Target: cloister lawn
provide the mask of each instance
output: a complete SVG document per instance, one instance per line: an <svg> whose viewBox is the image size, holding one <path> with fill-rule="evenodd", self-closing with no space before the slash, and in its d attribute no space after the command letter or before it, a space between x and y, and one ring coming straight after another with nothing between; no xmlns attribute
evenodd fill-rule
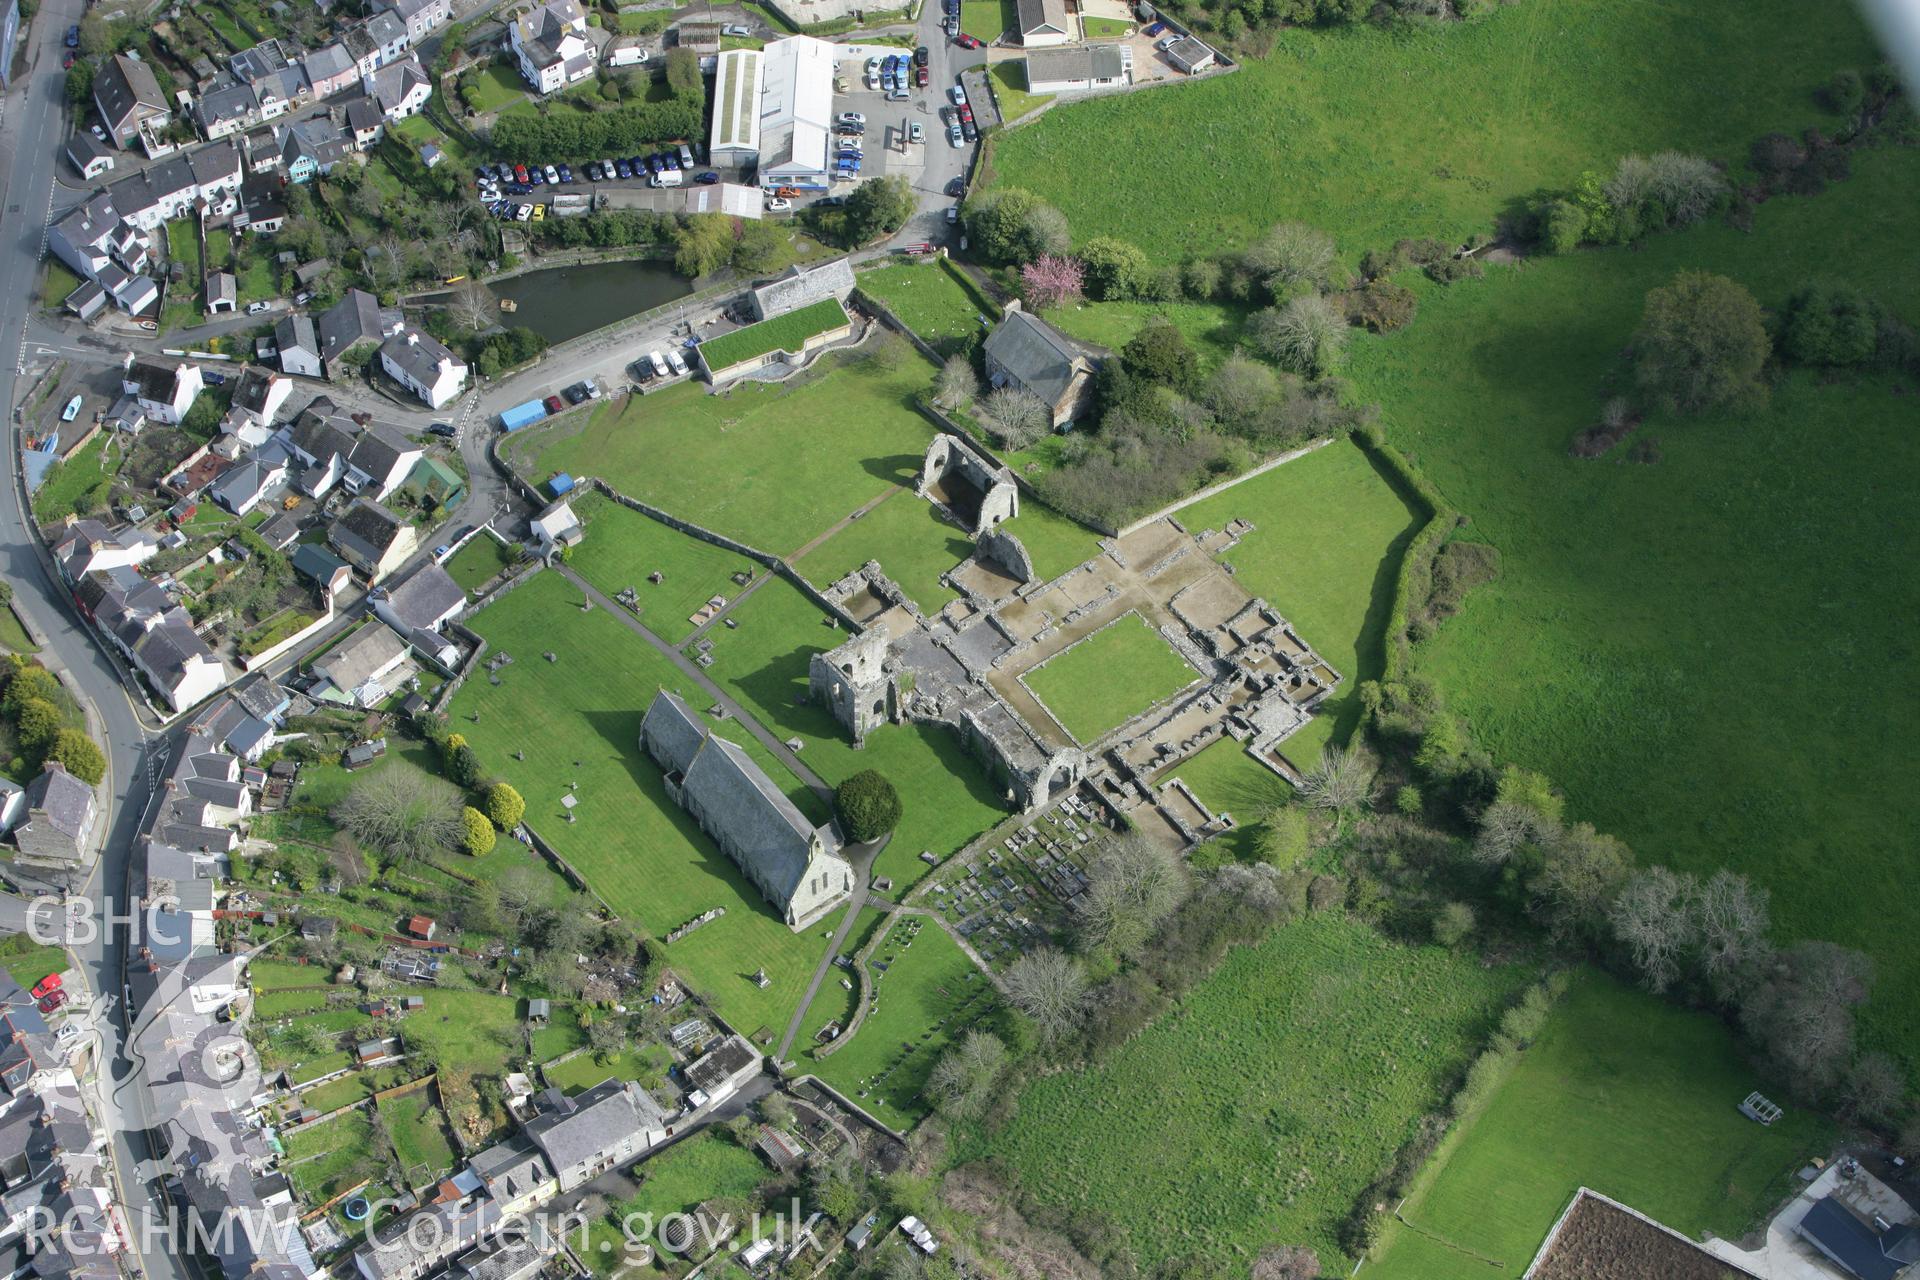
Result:
<svg viewBox="0 0 1920 1280"><path fill-rule="evenodd" d="M1022 676L1022 681L1076 740L1089 745L1151 705L1173 694L1202 677L1138 613L1130 613L1096 631Z"/></svg>

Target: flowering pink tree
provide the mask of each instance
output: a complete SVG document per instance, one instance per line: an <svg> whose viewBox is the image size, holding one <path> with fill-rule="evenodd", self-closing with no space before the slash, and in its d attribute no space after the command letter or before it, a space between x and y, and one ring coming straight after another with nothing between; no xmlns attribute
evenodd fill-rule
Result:
<svg viewBox="0 0 1920 1280"><path fill-rule="evenodd" d="M1075 258L1049 254L1042 254L1021 268L1022 292L1028 305L1036 309L1053 307L1081 298L1083 290L1083 270L1081 262Z"/></svg>

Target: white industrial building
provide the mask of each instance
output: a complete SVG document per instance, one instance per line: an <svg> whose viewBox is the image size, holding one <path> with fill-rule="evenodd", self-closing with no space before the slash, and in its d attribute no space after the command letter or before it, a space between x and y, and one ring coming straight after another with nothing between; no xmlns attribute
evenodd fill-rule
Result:
<svg viewBox="0 0 1920 1280"><path fill-rule="evenodd" d="M762 54L759 50L739 49L720 53L716 73L709 151L710 161L716 165L731 164L747 167L756 166L759 160L762 87Z"/></svg>
<svg viewBox="0 0 1920 1280"><path fill-rule="evenodd" d="M833 98L834 46L827 41L805 36L794 36L771 42L764 48L761 61L762 92L759 119L759 178L762 188L792 187L816 190L827 190L831 179L829 159Z"/></svg>

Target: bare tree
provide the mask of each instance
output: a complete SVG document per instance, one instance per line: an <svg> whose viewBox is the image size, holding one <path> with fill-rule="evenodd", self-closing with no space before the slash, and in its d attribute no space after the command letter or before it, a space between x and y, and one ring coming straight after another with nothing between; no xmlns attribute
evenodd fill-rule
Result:
<svg viewBox="0 0 1920 1280"><path fill-rule="evenodd" d="M1698 887L1693 878L1656 865L1632 876L1615 899L1609 916L1616 936L1628 949L1632 960L1649 989L1662 993L1678 975L1681 961L1694 940L1697 927L1691 901Z"/></svg>
<svg viewBox="0 0 1920 1280"><path fill-rule="evenodd" d="M1743 1004L1740 1017L1745 1028L1799 1088L1817 1095L1836 1082L1851 1057L1853 1041L1853 1009L1865 1001L1871 988L1872 966L1866 955L1828 942L1808 941L1794 944L1779 953Z"/></svg>
<svg viewBox="0 0 1920 1280"><path fill-rule="evenodd" d="M1016 450L1027 448L1042 437L1050 425L1047 407L1038 396L1022 388L1004 387L992 391L980 405L980 417L988 429L1008 448Z"/></svg>
<svg viewBox="0 0 1920 1280"><path fill-rule="evenodd" d="M1331 300L1320 294L1307 294L1254 314L1249 331L1256 346L1282 367L1314 378L1333 372L1343 355L1349 331L1345 316Z"/></svg>
<svg viewBox="0 0 1920 1280"><path fill-rule="evenodd" d="M1134 833L1105 843L1089 863L1087 888L1079 926L1079 940L1088 950L1109 949L1124 954L1136 949L1187 896L1190 886L1187 870L1178 853Z"/></svg>
<svg viewBox="0 0 1920 1280"><path fill-rule="evenodd" d="M1895 1119L1905 1095L1905 1074L1892 1056L1882 1051L1870 1051L1861 1055L1848 1069L1842 1090L1847 1112L1867 1124L1887 1125Z"/></svg>
<svg viewBox="0 0 1920 1280"><path fill-rule="evenodd" d="M1745 876L1722 869L1702 884L1694 901L1702 970L1718 996L1728 998L1766 949L1769 924L1769 896L1766 890L1752 885Z"/></svg>
<svg viewBox="0 0 1920 1280"><path fill-rule="evenodd" d="M928 1088L940 1110L952 1118L963 1119L977 1115L985 1109L1007 1061L1007 1052L1003 1043L991 1033L976 1030L970 1032L936 1064L929 1077Z"/></svg>
<svg viewBox="0 0 1920 1280"><path fill-rule="evenodd" d="M1302 801L1312 807L1348 812L1366 807L1373 798L1376 776L1374 765L1358 746L1346 748L1329 746L1322 751L1320 762L1302 776L1299 791Z"/></svg>
<svg viewBox="0 0 1920 1280"><path fill-rule="evenodd" d="M1303 222L1278 223L1244 253L1242 261L1251 272L1266 280L1275 296L1284 296L1299 285L1321 290L1330 284L1337 264L1337 249L1332 236Z"/></svg>
<svg viewBox="0 0 1920 1280"><path fill-rule="evenodd" d="M1493 865L1504 865L1522 846L1541 843L1550 825L1539 811L1531 806L1508 802L1495 802L1483 812L1473 846L1473 854L1479 861Z"/></svg>
<svg viewBox="0 0 1920 1280"><path fill-rule="evenodd" d="M1312 1250L1302 1246L1267 1246L1257 1255L1251 1270L1251 1280L1317 1280L1322 1274L1320 1262Z"/></svg>
<svg viewBox="0 0 1920 1280"><path fill-rule="evenodd" d="M935 400L942 408L961 409L979 397L980 387L979 379L969 358L963 354L955 354L945 361L936 379Z"/></svg>
<svg viewBox="0 0 1920 1280"><path fill-rule="evenodd" d="M448 305L456 323L476 333L489 326L493 319L492 300L486 288L476 281L469 280L456 291Z"/></svg>
<svg viewBox="0 0 1920 1280"><path fill-rule="evenodd" d="M1078 961L1063 952L1050 948L1041 948L1024 955L1008 970L1005 981L1008 998L1016 1008L1033 1020L1042 1038L1052 1042L1072 1029L1083 1017L1088 981Z"/></svg>
<svg viewBox="0 0 1920 1280"><path fill-rule="evenodd" d="M397 859L423 858L453 849L461 836L460 793L445 782L410 769L386 769L355 785L333 809L333 820L363 845Z"/></svg>
<svg viewBox="0 0 1920 1280"><path fill-rule="evenodd" d="M1631 852L1623 842L1584 823L1558 830L1546 842L1546 859L1531 884L1533 910L1558 940L1603 934L1613 895L1632 869Z"/></svg>

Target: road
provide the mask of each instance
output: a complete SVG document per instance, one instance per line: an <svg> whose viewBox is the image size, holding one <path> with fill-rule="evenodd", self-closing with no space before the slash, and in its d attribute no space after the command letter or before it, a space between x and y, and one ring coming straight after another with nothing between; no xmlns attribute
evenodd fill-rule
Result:
<svg viewBox="0 0 1920 1280"><path fill-rule="evenodd" d="M125 905L130 852L149 793L147 766L151 735L112 666L81 627L34 538L20 485L16 434L8 430L0 512L0 548L5 578L15 586L14 605L45 640L45 653L96 711L108 758L106 836L97 871L84 896L96 904ZM0 342L20 341L19 353L0 361L0 404L11 406L21 391L27 324L31 317L60 141L65 137L63 35L85 10L83 0L45 0L22 41L27 68L7 94L0 120L0 175L4 175L4 240L0 240ZM98 1020L101 1119L111 1135L124 1206L136 1218L165 1208L146 1185L126 1182L145 1153L132 1146L151 1125L144 1089L135 1086L124 1048L125 1008L119 1003L127 937L123 929L101 930L93 941L81 941L70 950L93 990L111 1003ZM140 1251L141 1262L150 1280L188 1280L178 1260L166 1251ZM138 1246L140 1223L132 1224Z"/></svg>

